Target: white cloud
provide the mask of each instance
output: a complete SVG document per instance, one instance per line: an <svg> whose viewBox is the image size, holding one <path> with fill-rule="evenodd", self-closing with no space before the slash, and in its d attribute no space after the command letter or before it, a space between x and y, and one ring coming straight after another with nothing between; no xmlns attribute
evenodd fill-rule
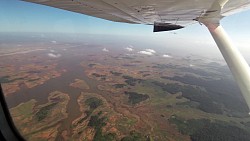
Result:
<svg viewBox="0 0 250 141"><path fill-rule="evenodd" d="M56 41L51 41L51 43L56 44L58 42Z"/></svg>
<svg viewBox="0 0 250 141"><path fill-rule="evenodd" d="M195 65L191 64L188 66L192 67Z"/></svg>
<svg viewBox="0 0 250 141"><path fill-rule="evenodd" d="M153 55L153 53L152 52L144 51L140 51L137 53L142 54L149 55Z"/></svg>
<svg viewBox="0 0 250 141"><path fill-rule="evenodd" d="M134 49L130 47L126 47L125 49L130 52L134 50Z"/></svg>
<svg viewBox="0 0 250 141"><path fill-rule="evenodd" d="M109 52L109 50L105 48L103 48L102 51L107 52Z"/></svg>
<svg viewBox="0 0 250 141"><path fill-rule="evenodd" d="M172 56L165 54L161 57L168 58L172 58Z"/></svg>
<svg viewBox="0 0 250 141"><path fill-rule="evenodd" d="M132 56L136 54L134 54L124 54L127 56Z"/></svg>
<svg viewBox="0 0 250 141"><path fill-rule="evenodd" d="M156 51L152 49L145 49L146 52L156 53Z"/></svg>
<svg viewBox="0 0 250 141"><path fill-rule="evenodd" d="M50 52L55 52L55 50L50 50Z"/></svg>
<svg viewBox="0 0 250 141"><path fill-rule="evenodd" d="M61 57L61 54L58 54L48 53L48 56L53 58L57 58Z"/></svg>
<svg viewBox="0 0 250 141"><path fill-rule="evenodd" d="M155 50L151 49L146 49L138 52L139 54L152 55L153 55L157 52Z"/></svg>

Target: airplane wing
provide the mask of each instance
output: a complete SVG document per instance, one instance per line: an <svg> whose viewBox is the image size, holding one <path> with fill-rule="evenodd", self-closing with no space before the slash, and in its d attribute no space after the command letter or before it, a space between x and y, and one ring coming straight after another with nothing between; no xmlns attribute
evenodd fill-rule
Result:
<svg viewBox="0 0 250 141"><path fill-rule="evenodd" d="M26 1L36 3L53 7L96 17L112 21L119 22L129 23L146 24L154 25L156 23L161 25L166 24L171 24L182 26L186 26L194 22L194 20L201 16L213 16L213 13L217 13L220 12L221 17L227 16L241 11L250 8L250 0L23 0ZM216 8L216 6L212 6L216 3L221 4L219 3L226 2L222 10L219 4Z"/></svg>

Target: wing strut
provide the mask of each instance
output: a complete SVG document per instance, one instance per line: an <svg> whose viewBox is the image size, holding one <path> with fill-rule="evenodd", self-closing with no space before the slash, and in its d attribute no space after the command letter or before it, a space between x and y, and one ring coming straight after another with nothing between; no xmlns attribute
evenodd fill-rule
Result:
<svg viewBox="0 0 250 141"><path fill-rule="evenodd" d="M222 26L218 23L214 23L213 21L209 22L210 21L204 21L203 23L205 24L213 37L218 47L229 67L236 81L239 86L245 100L250 110L250 69L248 64L239 51L236 47L234 47L230 39L227 34L224 30Z"/></svg>

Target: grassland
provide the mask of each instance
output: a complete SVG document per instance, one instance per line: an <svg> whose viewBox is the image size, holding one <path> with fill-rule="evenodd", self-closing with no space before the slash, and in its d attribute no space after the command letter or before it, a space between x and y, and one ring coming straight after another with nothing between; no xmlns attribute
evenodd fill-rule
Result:
<svg viewBox="0 0 250 141"><path fill-rule="evenodd" d="M110 102L115 104L116 113L121 113L128 116L128 118L118 119L124 125L116 127L119 131L123 132L125 136L131 134L123 128L130 127L131 131L134 129L144 136L150 135L149 136L156 140L195 140L193 134L184 133L175 127L177 123L170 121L172 115L175 115L181 118L184 122L188 120L197 120L197 122L192 122L193 128L186 126L186 130L197 130L198 132L199 127L194 125L198 124L203 120L214 123L214 121L222 122L225 124L219 125L215 122L215 126L211 126L212 129L218 126L218 129L231 125L236 128L243 131L247 131L250 129L245 125L250 119L247 115L247 111L244 104L234 106L228 103L241 103L236 95L235 86L220 79L222 78L226 78L230 81L228 75L220 72L222 67L217 64L221 69L217 70L212 69L205 65L201 67L193 68L185 66L185 61L179 62L176 60L169 63L163 63L160 61L154 64L143 64L144 62L137 58L130 58L129 60L125 59L120 62L116 60L119 67L111 65L114 61L109 63L102 64L100 61L92 67L85 70L89 77L95 79L100 82L106 84L99 90L113 92L115 97L119 97L119 102ZM137 63L137 65L125 65L132 61ZM220 88L215 87L219 83L224 83L225 85L218 85ZM223 96L227 96L227 100L223 101ZM121 93L127 93L126 97L122 96ZM228 89L224 93L222 89ZM125 111L131 114L127 114L121 111ZM132 126L128 125L131 120ZM203 62L202 61L197 61L198 64ZM105 77L105 79L100 79L100 77ZM189 79L185 77L189 75ZM234 90L228 90L232 88Z"/></svg>
<svg viewBox="0 0 250 141"><path fill-rule="evenodd" d="M224 66L213 62L207 63L208 60L187 58L172 58L164 59L159 56L145 56L134 54L129 56L113 52L106 53L105 55L95 50L92 54L88 52L80 53L80 47L68 50L74 58L72 62L67 62L72 69L72 77L66 85L70 85L70 89L81 93L77 99L75 95L53 92L49 97L47 103L38 105L36 100L31 100L21 104L11 110L18 127L27 139L32 140L54 140L59 136L66 140L76 140L93 141L111 140L124 141L130 140L145 141L191 141L202 141L218 139L223 140L232 140L226 136L233 135L239 140L249 140L250 118L246 115L248 112L242 98ZM7 81L20 78L24 78L25 85L36 86L47 82L42 80L49 80L53 74L59 76L63 71L57 71L57 61L47 66L41 65L24 65L21 71L9 77L9 74L3 75L1 81ZM68 115L66 111L71 96L75 98L72 102L77 102L80 113L73 118ZM16 80L12 87L19 88L19 82L22 80ZM15 70L15 66L8 66L3 70ZM62 126L61 122L69 122L69 127ZM78 68L79 74L73 71L78 66L82 66ZM82 77L83 72L88 78ZM58 66L65 66L63 62ZM78 60L83 62L75 62L74 59ZM71 64L74 60L75 66ZM34 70L34 71L27 70L27 68ZM71 123L66 118L70 118ZM28 72L32 77L28 76ZM41 80L37 78L41 76ZM223 137L219 137L220 133Z"/></svg>
<svg viewBox="0 0 250 141"><path fill-rule="evenodd" d="M36 101L32 99L33 100L27 101L29 102L22 103L16 107L12 108L10 111L13 118L14 122L21 133L27 140L53 140L56 138L60 124L59 122L66 118L67 118L66 107L68 103L69 99L68 95L60 92L58 91L54 91L56 92L52 92L48 98L48 103L41 105L36 105ZM54 101L53 99L57 99L59 101Z"/></svg>
<svg viewBox="0 0 250 141"><path fill-rule="evenodd" d="M75 81L69 85L75 88L78 88L84 90L89 89L89 87L87 83L83 80L77 79L75 79Z"/></svg>

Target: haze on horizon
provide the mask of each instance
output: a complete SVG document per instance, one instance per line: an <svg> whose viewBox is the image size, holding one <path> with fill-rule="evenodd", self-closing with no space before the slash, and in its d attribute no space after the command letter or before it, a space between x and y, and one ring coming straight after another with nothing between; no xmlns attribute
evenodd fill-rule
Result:
<svg viewBox="0 0 250 141"><path fill-rule="evenodd" d="M127 40L133 42L137 41L157 47L164 48L172 48L177 52L181 52L189 54L195 54L208 57L215 57L221 59L223 59L214 41L204 25L203 27L197 23L189 26L183 29L170 32L152 33L153 27L149 25L143 25L120 23L113 22L76 13L45 6L22 1L16 0L11 0L9 1L5 0L0 2L0 17L2 20L0 23L0 33L10 32L19 33L38 33L42 35L46 35L46 33L59 33L59 35L65 35L65 37L69 36L75 38L72 40L81 40L81 36L84 36L84 34L99 35L106 38L110 37L114 39L114 42L122 42L122 40ZM250 42L248 38L250 35L250 29L247 28L250 15L250 11L246 11L222 19L222 25L248 62L250 62ZM115 35L118 38L114 38Z"/></svg>

